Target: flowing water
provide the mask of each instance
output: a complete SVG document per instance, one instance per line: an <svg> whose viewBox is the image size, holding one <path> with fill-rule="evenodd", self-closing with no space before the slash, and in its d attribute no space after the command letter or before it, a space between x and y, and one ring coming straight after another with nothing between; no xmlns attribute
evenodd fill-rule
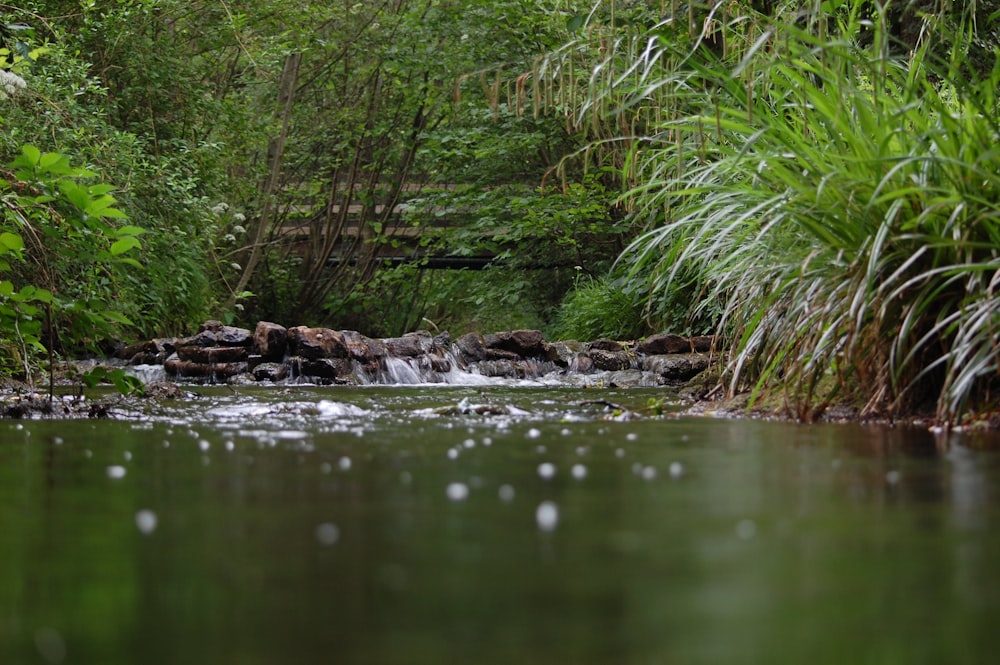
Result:
<svg viewBox="0 0 1000 665"><path fill-rule="evenodd" d="M110 421L0 421L0 663L200 664L705 663L986 663L1000 654L1000 456L989 436L852 425L811 426L689 417L626 417L664 395L661 389L603 390L524 385L485 386L192 388L197 397L119 409Z"/></svg>

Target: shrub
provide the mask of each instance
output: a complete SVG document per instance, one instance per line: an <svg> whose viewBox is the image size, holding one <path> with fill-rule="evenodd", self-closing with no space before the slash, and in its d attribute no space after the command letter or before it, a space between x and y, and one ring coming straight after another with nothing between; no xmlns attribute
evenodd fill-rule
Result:
<svg viewBox="0 0 1000 665"><path fill-rule="evenodd" d="M691 102L696 95L708 100L698 111L665 121L634 156L644 184L633 192L641 209L663 221L630 247L635 270L648 270L654 291L667 288L683 270L703 275L711 287L710 297L724 304L723 324L731 340L730 389L784 390L791 408L802 418L815 418L837 396L862 400L864 414L895 415L930 403L944 424L961 420L971 404L982 408L996 380L1000 350L996 343L1000 319L1000 129L996 91L1000 78L1000 55L990 73L979 80L962 69L964 33L957 33L949 62L931 57L927 46L909 55L890 57L883 16L875 15L871 46L860 46L854 38L865 32L857 2L837 22L814 16L770 24L755 40L740 34L746 45L739 63L692 59L663 83Z"/></svg>

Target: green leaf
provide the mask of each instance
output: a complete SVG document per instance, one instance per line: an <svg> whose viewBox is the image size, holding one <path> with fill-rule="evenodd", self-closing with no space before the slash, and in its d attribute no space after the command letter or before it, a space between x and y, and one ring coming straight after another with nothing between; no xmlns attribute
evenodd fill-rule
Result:
<svg viewBox="0 0 1000 665"><path fill-rule="evenodd" d="M74 174L74 169L71 167L69 158L64 155L57 153L48 152L41 155L37 162L38 170L53 175L69 175Z"/></svg>
<svg viewBox="0 0 1000 665"><path fill-rule="evenodd" d="M57 185L59 190L67 201L68 201L81 212L86 213L91 202L91 199L85 188L75 182L66 180L60 180Z"/></svg>
<svg viewBox="0 0 1000 665"><path fill-rule="evenodd" d="M110 251L113 256L118 256L127 252L135 248L141 248L141 243L133 236L123 236L123 237L111 244Z"/></svg>
<svg viewBox="0 0 1000 665"><path fill-rule="evenodd" d="M41 153L38 149L31 145L24 145L22 148L22 154L27 163L27 165L33 168L37 167L41 158Z"/></svg>
<svg viewBox="0 0 1000 665"><path fill-rule="evenodd" d="M19 235L9 232L0 233L0 250L2 250L6 253L20 253L25 247L23 240Z"/></svg>
<svg viewBox="0 0 1000 665"><path fill-rule="evenodd" d="M131 266L137 269L144 269L144 266L138 261L130 257L118 257L118 263L126 265Z"/></svg>

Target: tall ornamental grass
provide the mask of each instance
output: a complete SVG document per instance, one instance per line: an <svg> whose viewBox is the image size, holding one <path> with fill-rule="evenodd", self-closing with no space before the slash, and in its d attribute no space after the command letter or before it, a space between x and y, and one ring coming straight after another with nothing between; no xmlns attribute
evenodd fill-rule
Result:
<svg viewBox="0 0 1000 665"><path fill-rule="evenodd" d="M656 86L683 98L691 111L660 122L630 155L641 183L629 193L638 209L656 224L624 254L636 278L648 278L654 291L665 290L683 270L702 274L710 293L698 306L722 306L721 329L729 341L728 390L783 395L795 416L811 421L836 399L862 403L862 415L896 416L931 407L942 424L954 424L994 408L1000 355L1000 147L997 89L1000 82L1000 54L991 73L973 76L963 65L963 47L974 37L974 25L951 36L951 56L942 56L945 39L933 17L926 17L920 45L908 53L893 49L879 10L867 15L848 7L838 15L799 13L766 23L737 17L715 27L740 48L738 59L695 52Z"/></svg>

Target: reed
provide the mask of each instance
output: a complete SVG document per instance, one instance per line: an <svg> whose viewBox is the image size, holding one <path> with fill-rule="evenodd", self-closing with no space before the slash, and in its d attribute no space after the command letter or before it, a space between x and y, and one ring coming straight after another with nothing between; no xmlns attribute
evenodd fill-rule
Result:
<svg viewBox="0 0 1000 665"><path fill-rule="evenodd" d="M989 411L1000 365L1000 139L997 90L1000 85L1000 54L991 73L973 77L963 65L963 52L975 34L971 24L954 31L950 56L940 57L944 25L931 15L925 18L925 37L915 51L895 56L881 11L863 15L861 2L845 2L837 15L808 10L765 21L758 15L731 15L720 21L725 53L672 49L668 67L659 66L649 50L635 62L638 85L623 106L666 97L673 112L650 124L647 134L635 140L625 161L636 179L626 196L648 228L623 255L634 280L646 280L653 293L665 292L680 274L699 274L709 290L694 308L721 307L720 329L730 338L728 390L784 394L788 408L804 421L818 417L832 400L860 401L862 414L893 417L931 407L942 425L955 424Z"/></svg>

